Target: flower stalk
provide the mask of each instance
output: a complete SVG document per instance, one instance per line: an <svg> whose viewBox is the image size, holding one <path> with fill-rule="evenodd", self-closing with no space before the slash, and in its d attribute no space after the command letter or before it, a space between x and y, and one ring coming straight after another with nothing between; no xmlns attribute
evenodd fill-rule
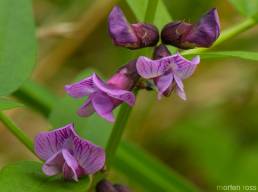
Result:
<svg viewBox="0 0 258 192"><path fill-rule="evenodd" d="M122 104L120 108L119 115L118 113L117 119L114 125L106 147L106 163L107 169L109 169L112 162L121 139L124 131L131 112L132 108L129 106L125 104ZM158 0L153 0L151 1L149 0L148 3L146 12L144 22L151 23L153 22L155 15L158 2ZM137 94L138 90L135 90L135 94L137 97Z"/></svg>
<svg viewBox="0 0 258 192"><path fill-rule="evenodd" d="M20 142L24 144L28 150L29 150L33 153L34 153L34 149L32 140L18 127L15 124L11 119L2 112L0 112L0 120L8 129L12 134L16 136Z"/></svg>
<svg viewBox="0 0 258 192"><path fill-rule="evenodd" d="M131 107L125 104L122 104L120 108L119 115L118 113L117 119L113 127L112 132L108 141L106 149L106 156L107 158L106 165L109 170L109 168L114 158L116 150L117 150L119 144L125 128L128 120L129 118L130 113L132 109Z"/></svg>

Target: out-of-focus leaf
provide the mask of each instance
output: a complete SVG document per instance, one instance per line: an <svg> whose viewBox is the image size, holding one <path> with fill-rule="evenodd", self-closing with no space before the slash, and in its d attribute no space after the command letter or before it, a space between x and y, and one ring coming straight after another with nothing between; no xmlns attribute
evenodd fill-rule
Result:
<svg viewBox="0 0 258 192"><path fill-rule="evenodd" d="M88 184L88 178L82 178L79 182L69 181L65 181L60 177L48 177L43 174L41 170L42 163L31 161L22 161L16 163L5 166L0 172L0 190L4 192L44 192L48 191L63 192L85 192L87 188Z"/></svg>
<svg viewBox="0 0 258 192"><path fill-rule="evenodd" d="M251 60L258 61L258 52L239 51L219 51L217 52L208 52L198 53L200 54L202 59L206 59L223 58L232 57L237 58Z"/></svg>
<svg viewBox="0 0 258 192"><path fill-rule="evenodd" d="M138 21L143 22L145 17L146 10L148 5L148 0L126 0L127 3L131 9L135 16Z"/></svg>
<svg viewBox="0 0 258 192"><path fill-rule="evenodd" d="M143 150L136 146L132 144L126 142L122 142L119 147L114 164L115 168L122 173L125 173L131 178L142 186L146 192L168 191L179 192L195 192L200 191L194 187L183 178L174 172L169 168Z"/></svg>
<svg viewBox="0 0 258 192"><path fill-rule="evenodd" d="M156 7L156 12L153 23L154 24L160 29L167 23L173 20L167 9L163 1L164 0L158 0L157 9ZM138 21L143 22L145 18L146 11L148 4L148 0L126 0L127 3L135 15Z"/></svg>
<svg viewBox="0 0 258 192"><path fill-rule="evenodd" d="M175 148L179 150L182 149L189 152L189 158L193 161L190 163L201 169L203 174L205 178L214 183L223 183L227 181L228 177L227 178L228 169L231 168L232 163L234 160L237 149L236 140L235 135L229 131L229 127L225 124L223 117L226 115L220 109L211 107L206 109L202 111L196 112L190 117L185 119L176 125L173 125L173 129L169 129L162 134L161 135L162 141L158 146L158 148L163 148L166 152ZM182 162L187 164L187 158Z"/></svg>
<svg viewBox="0 0 258 192"><path fill-rule="evenodd" d="M50 109L56 104L56 100L58 100L58 98L51 94L49 92L46 88L37 84L37 83L30 80L27 80L18 90L13 93L14 97L15 96L24 103L30 105L35 109L40 109L46 116L50 113Z"/></svg>
<svg viewBox="0 0 258 192"><path fill-rule="evenodd" d="M1 71L0 80L1 84L0 89L0 96L9 94L15 90L29 77L36 62L36 44L34 24L32 10L32 5L30 0L1 0L0 3L0 73Z"/></svg>
<svg viewBox="0 0 258 192"><path fill-rule="evenodd" d="M156 12L153 23L155 25L159 28L160 31L164 26L165 25L170 22L172 22L173 19L163 1L164 0L158 0L158 3Z"/></svg>
<svg viewBox="0 0 258 192"><path fill-rule="evenodd" d="M0 111L2 111L14 108L21 107L24 105L22 104L17 102L9 99L4 98L0 98Z"/></svg>
<svg viewBox="0 0 258 192"><path fill-rule="evenodd" d="M50 115L49 120L53 125L55 129L69 123L74 123L76 129L79 134L83 137L90 140L98 145L105 146L111 132L113 124L108 122L102 118L95 114L87 118L83 117L79 117L76 112L83 103L88 98L76 99L71 97L67 95L64 98L57 101ZM75 81L78 81L92 74L93 70L87 69L78 76Z"/></svg>
<svg viewBox="0 0 258 192"><path fill-rule="evenodd" d="M229 0L229 1L239 12L245 16L251 17L256 15L258 12L258 0Z"/></svg>

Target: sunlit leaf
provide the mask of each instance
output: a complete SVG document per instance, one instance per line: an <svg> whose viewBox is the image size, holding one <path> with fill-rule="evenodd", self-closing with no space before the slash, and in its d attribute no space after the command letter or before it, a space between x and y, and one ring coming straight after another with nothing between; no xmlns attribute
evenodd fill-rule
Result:
<svg viewBox="0 0 258 192"><path fill-rule="evenodd" d="M167 8L164 3L163 0L158 0L158 4L156 10L157 8L153 23L155 25L161 30L164 26L165 25L173 20L173 19Z"/></svg>
<svg viewBox="0 0 258 192"><path fill-rule="evenodd" d="M167 9L163 1L164 0L158 0L157 9L156 7L156 12L153 23L154 24L160 29L168 22L172 21L172 18ZM143 22L145 18L145 15L148 4L148 0L126 0L127 3L135 15L138 21L139 21Z"/></svg>
<svg viewBox="0 0 258 192"><path fill-rule="evenodd" d="M144 21L146 9L148 4L148 0L126 0L127 3L133 12L137 20L142 22L143 21Z"/></svg>
<svg viewBox="0 0 258 192"><path fill-rule="evenodd" d="M32 4L30 0L1 0L0 3L0 73L1 71L0 80L1 83L0 88L0 96L9 94L15 90L29 77L36 62L36 44L34 24L32 10Z"/></svg>
<svg viewBox="0 0 258 192"><path fill-rule="evenodd" d="M24 105L22 104L17 102L9 99L4 98L0 98L0 111L6 110L14 108L21 107Z"/></svg>
<svg viewBox="0 0 258 192"><path fill-rule="evenodd" d="M229 0L230 3L242 14L246 16L253 17L251 16L255 16L258 12L258 0Z"/></svg>
<svg viewBox="0 0 258 192"><path fill-rule="evenodd" d="M42 163L31 161L21 161L16 163L5 166L0 172L0 190L4 192L45 192L49 191L62 192L85 192L87 188L88 184L88 177L82 178L79 182L69 181L65 181L60 177L48 177L43 174L41 170Z"/></svg>

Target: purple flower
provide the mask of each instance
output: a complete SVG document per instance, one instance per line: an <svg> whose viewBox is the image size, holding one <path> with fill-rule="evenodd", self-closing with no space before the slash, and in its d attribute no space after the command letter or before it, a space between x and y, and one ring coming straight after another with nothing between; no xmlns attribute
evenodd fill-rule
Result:
<svg viewBox="0 0 258 192"><path fill-rule="evenodd" d="M195 70L198 63L199 65L200 60L199 56L194 57L191 61L187 60L178 53L173 55L161 58L162 59L153 60L143 56L139 57L136 64L137 70L140 75L146 79L152 79L158 90L158 98L160 99L162 95L167 96L171 94L172 90L176 89L178 96L185 100L186 100L186 97L184 89L183 80L191 76Z"/></svg>
<svg viewBox="0 0 258 192"><path fill-rule="evenodd" d="M167 24L163 29L161 33L161 38L163 43L166 44L170 44L183 49L187 49L197 47L210 47L217 38L219 37L220 33L220 24L217 9L213 8L208 12L204 15L201 18L198 23L194 24L187 23L182 21L178 21Z"/></svg>
<svg viewBox="0 0 258 192"><path fill-rule="evenodd" d="M109 15L108 21L108 25L109 33L112 39L114 44L120 46L125 47L131 49L136 49L156 45L159 39L159 34L158 30L155 26L148 24L142 23L130 24L127 20L122 11L118 6L115 6L112 10Z"/></svg>
<svg viewBox="0 0 258 192"><path fill-rule="evenodd" d="M79 137L75 132L72 124L69 124L61 128L48 132L38 134L35 139L35 152L41 159L46 161L42 168L43 171L46 175L51 176L63 173L65 179L72 179L78 182L78 178L82 176L87 175L93 174L100 170L104 167L105 161L105 153L103 149L95 145L90 142Z"/></svg>
<svg viewBox="0 0 258 192"><path fill-rule="evenodd" d="M94 73L93 75L73 84L64 86L66 91L71 97L80 98L84 96L88 96L88 100L84 104L78 111L78 115L85 117L89 116L95 112L102 117L110 122L114 122L114 117L112 113L113 109L123 102L124 102L131 106L135 104L135 98L134 94L126 89L129 89L132 83L126 77L122 75L123 70L122 72L115 75L106 83L102 80Z"/></svg>

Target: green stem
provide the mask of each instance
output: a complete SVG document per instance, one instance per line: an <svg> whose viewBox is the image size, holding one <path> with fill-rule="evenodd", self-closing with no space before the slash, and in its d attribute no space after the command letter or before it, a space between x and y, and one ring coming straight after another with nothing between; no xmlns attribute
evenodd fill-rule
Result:
<svg viewBox="0 0 258 192"><path fill-rule="evenodd" d="M188 55L197 54L211 49L212 48L221 44L227 40L232 38L241 33L249 29L255 25L256 25L257 22L254 19L250 18L224 31L213 45L212 47L208 48L199 48L183 51L180 53L183 55Z"/></svg>
<svg viewBox="0 0 258 192"><path fill-rule="evenodd" d="M28 149L33 153L34 153L34 150L33 143L27 135L19 128L18 128L12 120L2 112L0 112L0 119L3 123L13 135L15 135L27 148Z"/></svg>
<svg viewBox="0 0 258 192"><path fill-rule="evenodd" d="M109 170L110 165L112 162L115 156L115 153L117 149L119 144L127 122L132 108L126 104L122 104L116 121L112 130L112 132L108 141L106 149L106 154L107 160L106 165Z"/></svg>

